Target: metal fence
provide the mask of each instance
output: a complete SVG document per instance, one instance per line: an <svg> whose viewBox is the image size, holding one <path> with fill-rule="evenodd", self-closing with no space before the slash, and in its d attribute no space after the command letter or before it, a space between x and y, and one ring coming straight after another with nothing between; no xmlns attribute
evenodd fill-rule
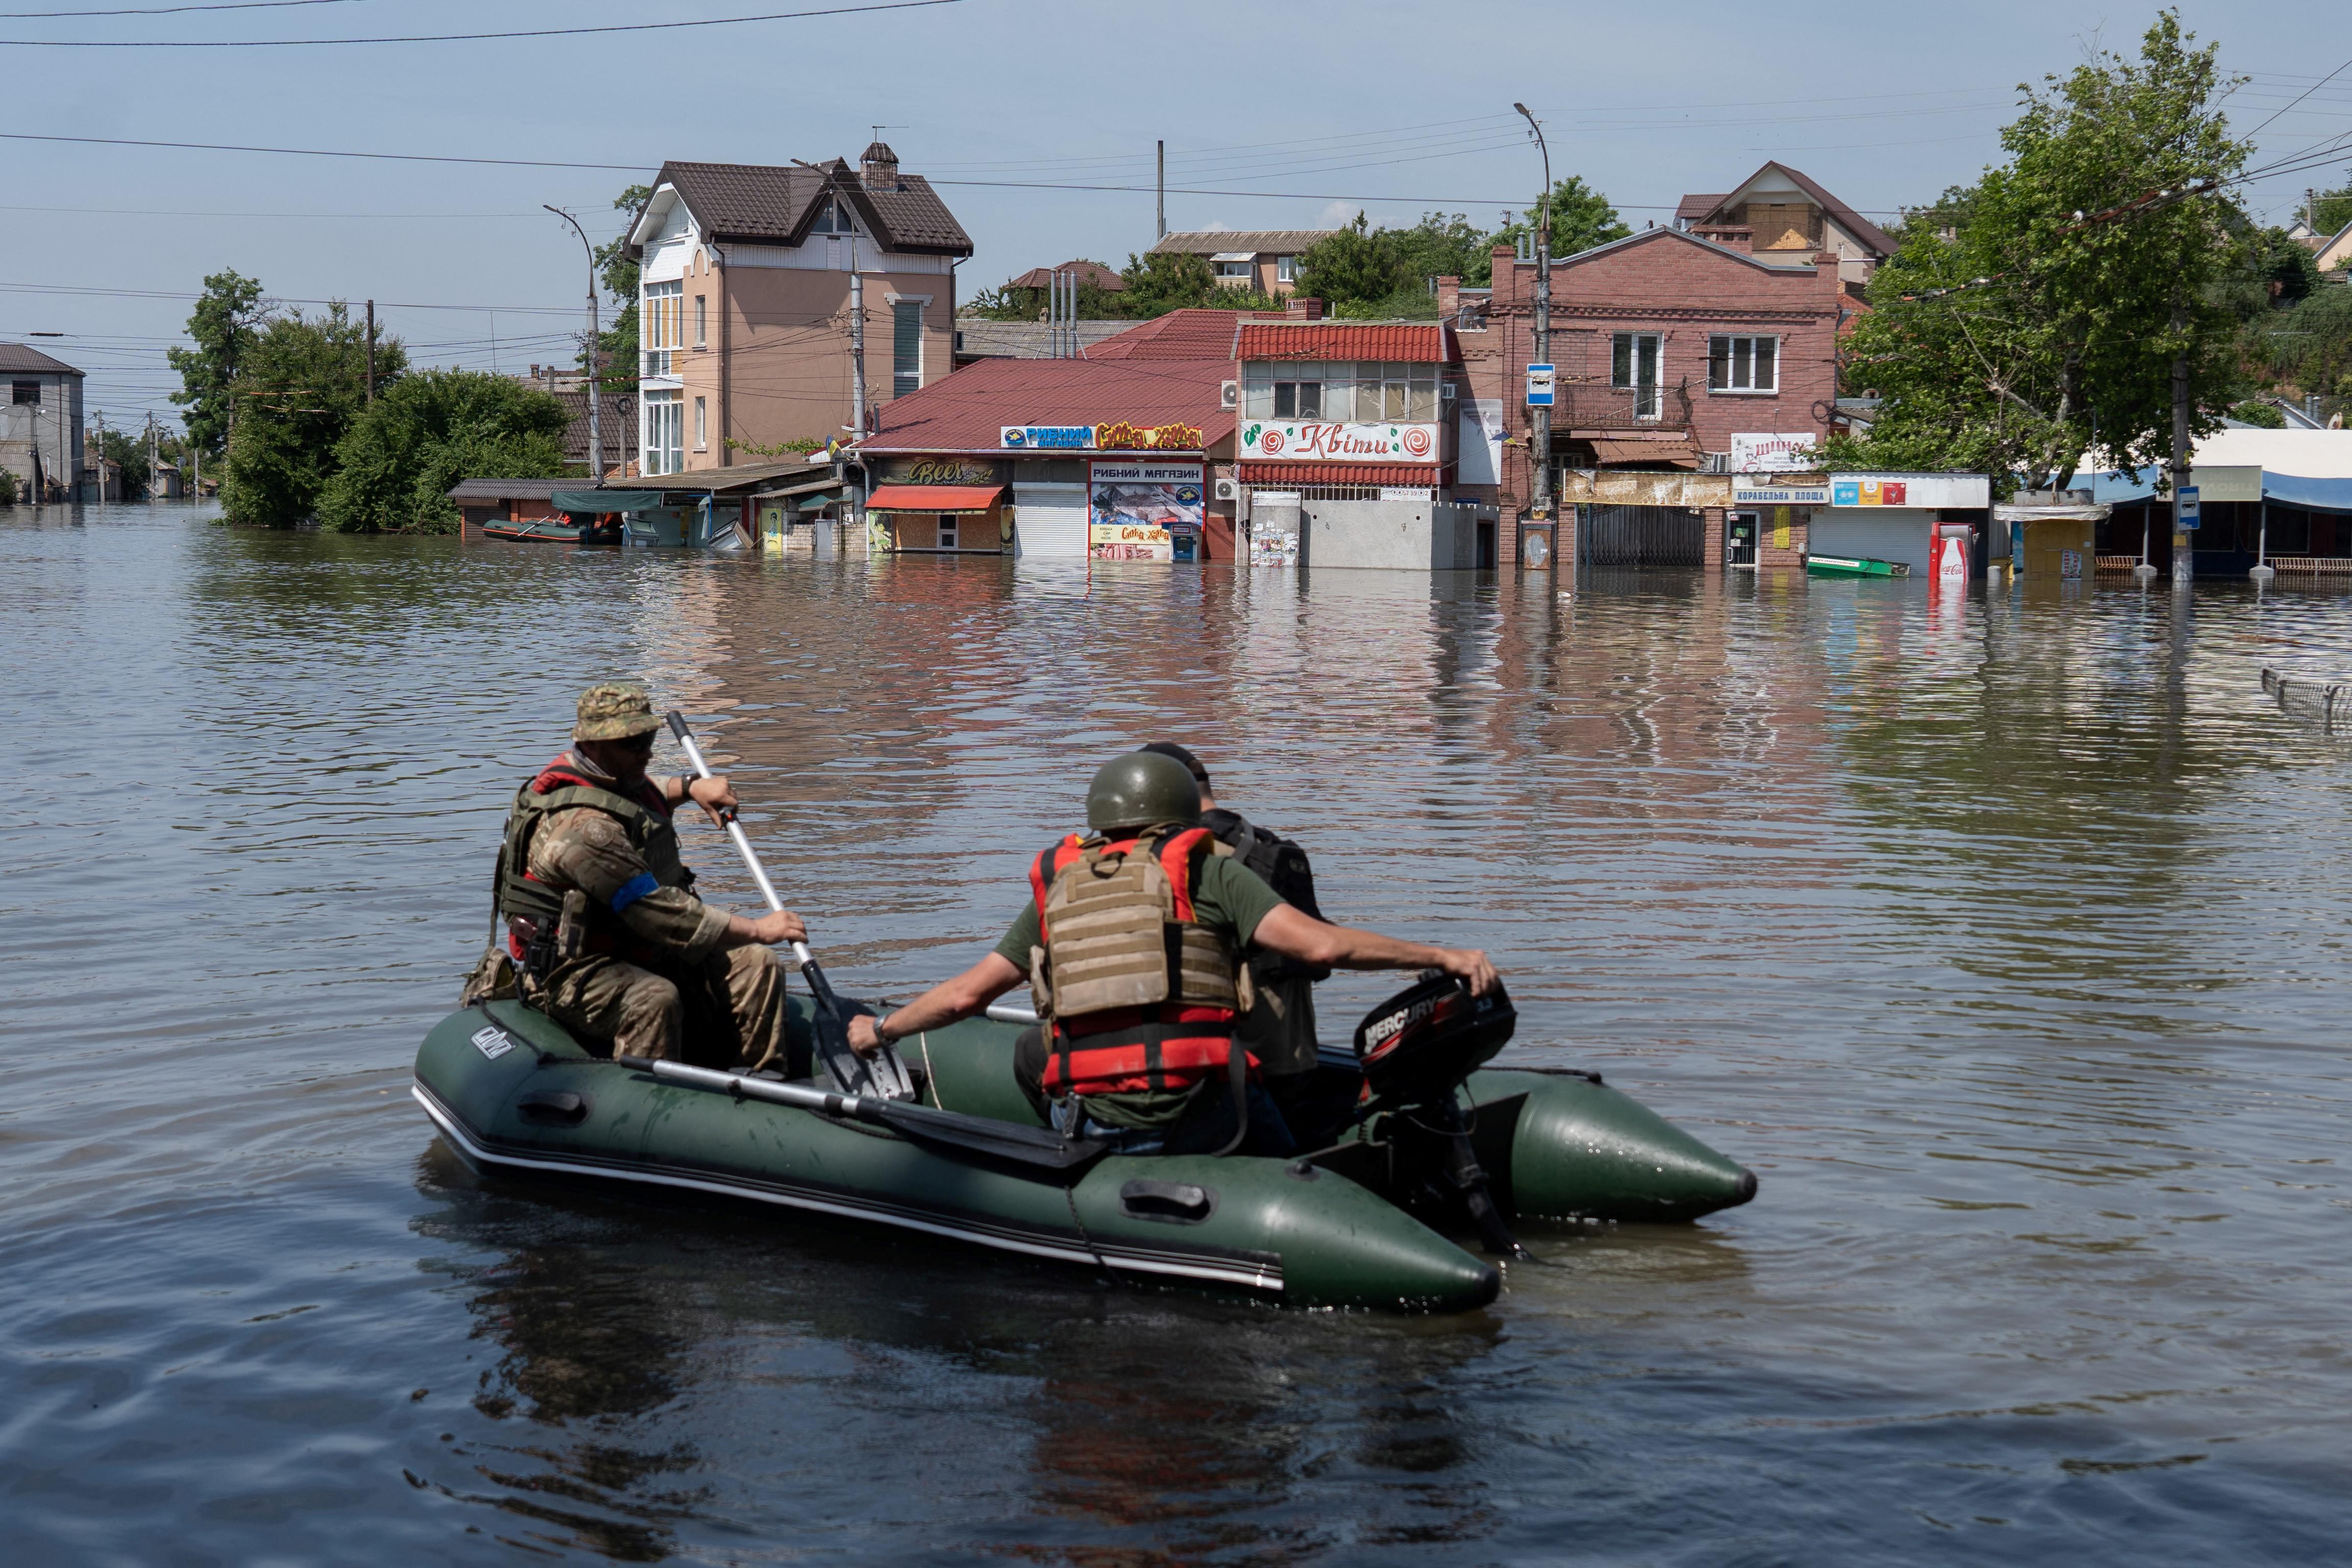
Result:
<svg viewBox="0 0 2352 1568"><path fill-rule="evenodd" d="M1593 504L1583 507L1579 531L1580 556L1590 565L1663 566L1704 566L1706 521L1701 511L1684 508Z"/></svg>

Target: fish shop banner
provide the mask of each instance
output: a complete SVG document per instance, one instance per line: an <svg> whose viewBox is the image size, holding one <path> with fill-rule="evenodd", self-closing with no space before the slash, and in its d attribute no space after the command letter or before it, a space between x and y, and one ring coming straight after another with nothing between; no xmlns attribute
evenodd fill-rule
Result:
<svg viewBox="0 0 2352 1568"><path fill-rule="evenodd" d="M1096 559L1169 561L1197 559L1198 541L1204 519L1204 464L1190 463L1097 461L1090 466L1090 555Z"/></svg>

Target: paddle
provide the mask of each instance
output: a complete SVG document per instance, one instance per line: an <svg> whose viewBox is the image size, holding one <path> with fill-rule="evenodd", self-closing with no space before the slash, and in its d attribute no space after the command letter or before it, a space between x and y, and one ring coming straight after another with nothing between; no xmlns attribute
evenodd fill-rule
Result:
<svg viewBox="0 0 2352 1568"><path fill-rule="evenodd" d="M669 1060L623 1055L614 1057L616 1063L649 1073L662 1080L742 1098L755 1099L887 1128L911 1140L952 1149L963 1153L1055 1173L1077 1173L1109 1151L1100 1140L1066 1141L1054 1131L897 1100L835 1092L797 1084L700 1068Z"/></svg>
<svg viewBox="0 0 2352 1568"><path fill-rule="evenodd" d="M917 1094L903 1062L887 1044L870 1058L859 1055L850 1045L847 1034L849 1017L874 1011L862 1003L845 1003L835 993L805 942L791 942L793 956L807 982L817 1009L814 1026L818 1056L828 1074L844 1091L874 1095L888 1100L912 1100ZM772 911L784 907L731 807L718 815ZM715 777L681 714L674 710L667 715L667 723L682 746L698 777Z"/></svg>

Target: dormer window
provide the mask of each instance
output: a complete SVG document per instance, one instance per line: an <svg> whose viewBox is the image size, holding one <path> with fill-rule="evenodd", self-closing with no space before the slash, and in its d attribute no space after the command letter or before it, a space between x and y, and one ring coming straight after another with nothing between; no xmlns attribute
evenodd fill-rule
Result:
<svg viewBox="0 0 2352 1568"><path fill-rule="evenodd" d="M811 230L813 234L830 235L848 235L856 231L847 213L834 197L828 196L821 200Z"/></svg>

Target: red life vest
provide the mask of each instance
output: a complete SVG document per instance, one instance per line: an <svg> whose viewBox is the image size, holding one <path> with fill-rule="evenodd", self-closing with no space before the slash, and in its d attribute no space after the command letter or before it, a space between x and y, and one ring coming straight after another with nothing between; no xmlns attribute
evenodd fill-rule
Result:
<svg viewBox="0 0 2352 1568"><path fill-rule="evenodd" d="M1172 906L1162 946L1168 965L1166 1000L1155 1005L1116 1007L1052 1017L1051 1049L1041 1083L1051 1093L1079 1095L1181 1090L1228 1070L1237 1009L1220 999L1186 998L1180 956L1189 927L1197 932L1193 892L1202 867L1213 852L1213 837L1196 826L1167 835L1148 845L1141 837L1105 842L1073 834L1047 848L1034 860L1029 876L1042 941L1052 951L1046 903L1058 878L1094 849L1100 856L1149 853L1157 859L1170 884Z"/></svg>

